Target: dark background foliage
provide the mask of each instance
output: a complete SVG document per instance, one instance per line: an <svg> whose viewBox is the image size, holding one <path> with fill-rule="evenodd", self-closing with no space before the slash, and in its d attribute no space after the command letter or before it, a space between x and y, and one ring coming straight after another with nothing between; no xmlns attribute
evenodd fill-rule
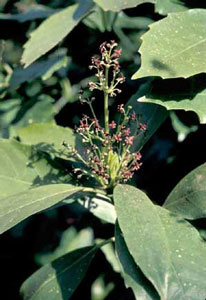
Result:
<svg viewBox="0 0 206 300"><path fill-rule="evenodd" d="M134 81L130 79L140 63L140 58L137 52L140 41L139 37L148 28L134 29L123 29L125 33L137 47L130 54L114 31L106 31L102 32L97 29L88 27L81 22L73 31L57 48L66 48L71 61L69 65L56 73L45 82L38 78L30 82L23 82L19 87L8 92L5 96L6 100L20 98L20 109L13 119L5 125L2 120L7 116L2 104L4 100L0 100L0 136L8 137L12 126L16 125L25 115L28 108L32 106L40 95L45 94L51 96L54 100L54 105L57 111L55 118L57 124L72 127L77 124L82 114L87 112L87 108L77 101L77 94L72 95L71 99L62 104L60 100L63 90L64 78L69 78L71 87L77 85L85 79L91 76L88 66L92 55L98 52L98 45L106 40L114 39L120 42L120 46L123 46L122 70L127 79L123 87L123 92L117 99L117 103L125 103L138 89L146 80L138 80ZM19 287L26 278L39 267L37 253L45 253L53 251L58 245L63 231L72 226L76 228L77 232L84 228L89 227L93 228L95 238L109 238L113 233L113 226L102 223L97 219L83 210L78 206L63 207L33 216L2 235L1 240L0 259L2 279L1 284L2 288L1 293L4 300L19 299ZM206 146L205 142L206 126L200 125L197 116L191 112L177 111L176 116L186 127L197 126L196 130L188 134L182 142L178 141L178 131L174 128L171 116L166 120L142 150L143 166L133 180L132 183L147 193L151 199L161 205L169 193L182 177L205 161ZM0 25L2 29L0 33L1 45L1 56L2 62L14 67L20 66L20 59L22 51L22 45L27 41L29 32L40 24L41 20L31 21L20 23L16 21L0 20ZM90 266L88 274L71 299L81 299L83 293L85 299L91 299L91 284L101 275L104 279L105 284L113 282L115 287L105 299L133 300L131 292L125 289L123 281L118 274L113 272L111 266L105 262L103 254L99 253ZM32 5L41 4L56 9L65 7L75 1L61 1L53 0L41 1L29 0L19 1L5 0L0 2L0 9L2 13L18 13L28 8ZM140 16L151 22L161 19L160 15L154 12L153 4L144 4L133 9L129 9L124 12L130 17ZM206 8L204 1L188 1L184 2L191 8L199 7ZM102 116L102 102L98 94L94 105L98 115ZM116 106L114 102L110 108L111 114L115 113ZM5 77L5 70L1 68L0 78Z"/></svg>

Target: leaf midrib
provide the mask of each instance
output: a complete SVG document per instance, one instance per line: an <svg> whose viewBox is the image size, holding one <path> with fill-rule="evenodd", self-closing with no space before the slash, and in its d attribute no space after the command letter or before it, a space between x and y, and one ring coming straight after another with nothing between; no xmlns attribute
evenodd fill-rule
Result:
<svg viewBox="0 0 206 300"><path fill-rule="evenodd" d="M176 57L189 50L197 46L197 45L201 45L199 44L206 42L206 37L205 39L201 39L203 40L197 42L194 44L187 47L181 51L177 53L176 54L171 56L169 55L165 56L163 60L167 60L168 63L168 60L171 60Z"/></svg>

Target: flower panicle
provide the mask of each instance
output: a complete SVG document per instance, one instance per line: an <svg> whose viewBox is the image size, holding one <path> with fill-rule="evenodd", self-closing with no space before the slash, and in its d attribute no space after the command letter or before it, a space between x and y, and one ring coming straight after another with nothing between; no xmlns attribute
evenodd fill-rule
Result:
<svg viewBox="0 0 206 300"><path fill-rule="evenodd" d="M141 159L141 154L133 151L135 141L139 134L145 134L147 131L147 125L141 121L141 116L137 115L130 105L118 104L116 112L119 116L119 121L109 119L108 100L108 96L115 97L121 90L117 86L125 81L125 77L120 71L119 59L121 55L121 50L115 41L103 42L100 46L100 56L92 56L90 69L95 69L98 82L89 82L89 88L91 91L98 89L104 93L104 103L107 103L104 107L105 121L103 127L96 116L92 103L96 98L85 98L83 89L79 91L79 99L81 103L89 105L92 116L84 115L75 129L76 134L80 136L84 151L79 152L78 150L70 146L64 141L63 144L71 155L78 161L83 164L83 167L74 169L74 171L77 175L77 179L83 176L93 177L103 189L111 189L119 183L126 182L131 179L136 171L139 170L142 164Z"/></svg>
<svg viewBox="0 0 206 300"><path fill-rule="evenodd" d="M96 180L103 188L112 187L119 183L124 182L124 183L131 179L136 171L141 167L141 155L139 152L131 153L131 149L134 143L135 136L131 132L130 126L131 122L136 124L136 128L140 131L140 125L138 121L131 116L135 114L130 107L125 108L123 104L120 104L117 111L122 119L118 125L116 121L112 120L109 125L109 134L105 131L104 127L100 126L99 122L97 119L84 115L80 121L79 125L74 131L81 136L81 140L84 146L84 159L74 148L70 147L65 143L64 144L76 160L84 163L85 167L82 173L80 168L75 169L75 173L78 173L77 177L79 178L85 175L96 179ZM118 158L116 164L115 175L113 179L111 172L111 167L112 161L110 157L116 158L115 154L118 154Z"/></svg>
<svg viewBox="0 0 206 300"><path fill-rule="evenodd" d="M117 87L119 84L123 84L125 81L125 76L120 71L119 59L121 55L122 49L115 49L118 45L113 39L110 43L104 42L100 45L100 56L96 55L91 58L91 64L88 69L96 69L96 74L94 75L98 78L98 82L89 81L89 87L90 91L97 90L107 92L110 97L114 97L121 93L121 89ZM106 72L109 72L111 79L109 84L108 84Z"/></svg>

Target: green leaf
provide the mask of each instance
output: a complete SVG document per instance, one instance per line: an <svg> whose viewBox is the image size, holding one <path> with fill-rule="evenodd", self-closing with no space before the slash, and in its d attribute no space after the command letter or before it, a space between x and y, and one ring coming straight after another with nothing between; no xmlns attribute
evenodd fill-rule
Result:
<svg viewBox="0 0 206 300"><path fill-rule="evenodd" d="M77 9L78 9L78 5L72 5L55 14L51 16L40 25L36 30L32 32L29 40L24 46L25 49L22 58L22 62L26 67L53 48L55 46L65 37L67 36L80 21L88 11L83 11L83 14L79 13L76 13Z"/></svg>
<svg viewBox="0 0 206 300"><path fill-rule="evenodd" d="M16 117L13 121L13 127L17 128L18 127L22 127L27 126L32 123L54 123L55 110L54 109L54 99L47 95L42 94L41 96L36 99L32 99L23 104L20 109Z"/></svg>
<svg viewBox="0 0 206 300"><path fill-rule="evenodd" d="M87 209L95 216L101 219L106 222L113 224L115 223L116 219L116 213L113 204L108 202L108 198L105 199L96 197L97 198L89 198L84 200L80 200L78 201L80 205L84 206Z"/></svg>
<svg viewBox="0 0 206 300"><path fill-rule="evenodd" d="M124 9L135 7L138 5L145 3L155 3L155 0L119 0L94 0L100 7L106 11L109 11L107 10L118 12Z"/></svg>
<svg viewBox="0 0 206 300"><path fill-rule="evenodd" d="M205 184L206 180L206 164L203 164L191 172L182 179L172 191L167 198L164 204L164 207L173 212L187 219L194 220L192 219L206 218L206 188Z"/></svg>
<svg viewBox="0 0 206 300"><path fill-rule="evenodd" d="M137 265L138 265L146 277L152 282L162 299L173 300L185 300L192 299L194 300L205 299L206 295L205 285L206 267L205 252L206 254L206 245L201 238L197 230L186 221L180 219L174 214L163 208L154 205L143 192L133 187L126 185L120 185L115 188L114 194L114 198L119 224L129 251Z"/></svg>
<svg viewBox="0 0 206 300"><path fill-rule="evenodd" d="M110 31L111 31L115 20L116 13L114 12L109 11L107 12L103 12L101 8L98 6L97 6L93 9L92 13L87 16L83 21L84 24L90 28L101 31L101 32ZM106 19L106 23L105 21Z"/></svg>
<svg viewBox="0 0 206 300"><path fill-rule="evenodd" d="M0 137L3 137L5 132L9 129L8 128L12 122L15 118L17 114L20 109L21 101L20 99L9 99L5 100L1 100L0 103Z"/></svg>
<svg viewBox="0 0 206 300"><path fill-rule="evenodd" d="M105 245L101 248L102 253L103 252L105 256L105 257L110 264L112 268L115 272L120 273L121 269L120 271L120 266L119 262L115 253L115 249L114 248L113 243L109 243Z"/></svg>
<svg viewBox="0 0 206 300"><path fill-rule="evenodd" d="M12 20L16 21L21 22L21 23L38 19L43 19L48 17L57 11L55 10L42 5L32 5L32 8L25 12L17 14L0 14L0 20Z"/></svg>
<svg viewBox="0 0 206 300"><path fill-rule="evenodd" d="M69 175L65 175L65 173L60 171L54 164L33 149L29 146L23 145L14 140L0 140L0 166L1 164L0 173L0 199L13 195L30 188L38 185L58 183L64 183L70 181L71 179Z"/></svg>
<svg viewBox="0 0 206 300"><path fill-rule="evenodd" d="M87 247L73 251L63 256L49 264L45 265L36 272L24 282L21 288L21 294L24 300L49 300L68 300L70 299L74 291L80 283L85 275L90 264L96 253L98 249L95 245L92 247Z"/></svg>
<svg viewBox="0 0 206 300"><path fill-rule="evenodd" d="M165 108L162 108L161 106L154 104L150 104L140 103L139 104L138 99L147 93L150 87L150 83L147 83L142 85L135 95L134 94L128 102L127 105L131 105L133 110L137 113L136 114L141 116L141 122L147 124L147 130L146 132L142 132L136 137L135 138L134 142L133 151L137 151L141 149L141 148L150 138L156 131L165 120L167 118L168 114ZM136 122L133 126L131 123L131 131L134 132L136 131Z"/></svg>
<svg viewBox="0 0 206 300"><path fill-rule="evenodd" d="M155 12L157 12L162 15L167 15L169 13L179 12L182 11L187 10L187 8L181 0L156 0L155 8Z"/></svg>
<svg viewBox="0 0 206 300"><path fill-rule="evenodd" d="M52 252L46 253L39 253L35 255L35 259L39 264L43 265L52 261L58 258L67 253L80 248L89 246L93 245L94 242L93 231L90 227L83 229L78 232L77 231L75 227L71 226L66 230L62 234L59 246Z"/></svg>
<svg viewBox="0 0 206 300"><path fill-rule="evenodd" d="M77 18L82 18L82 16L84 16L93 9L94 5L93 0L78 0L79 4L79 5L74 14L74 18L76 19Z"/></svg>
<svg viewBox="0 0 206 300"><path fill-rule="evenodd" d="M123 273L122 275L125 281L126 286L131 288L135 296L135 299L148 300L156 300L160 299L160 298L152 285L143 274L134 261L134 260L128 250L127 246L125 242L122 234L119 227L118 222L115 227L115 242L116 250L121 266Z"/></svg>
<svg viewBox="0 0 206 300"><path fill-rule="evenodd" d="M204 99L206 95L205 82L205 75L199 75L189 79L165 80L158 80L154 81L153 85L150 91L148 92L142 97L138 100L139 102L152 103L157 104L163 106L168 110L173 110L173 109L189 111L193 111L197 114L199 118L201 123L206 124L206 105Z"/></svg>
<svg viewBox="0 0 206 300"><path fill-rule="evenodd" d="M36 213L46 209L56 204L66 198L83 189L81 187L77 187L69 184L52 184L48 185L45 185L33 188L27 190L8 197L1 198L0 207L0 234L9 229L28 217Z"/></svg>
<svg viewBox="0 0 206 300"><path fill-rule="evenodd" d="M13 74L12 75L9 84L10 82L10 88L12 89L17 87L23 83L26 82L30 82L39 77L43 76L43 80L45 80L49 78L53 73L61 68L66 66L68 63L68 59L69 58L64 55L58 55L58 53L55 54L57 55L52 55L49 59L40 62L36 62L27 68L25 69L15 69Z"/></svg>
<svg viewBox="0 0 206 300"><path fill-rule="evenodd" d="M159 76L163 78L173 78L182 77L186 78L199 73L206 72L206 32L204 27L206 15L206 9L194 9L183 12L170 14L164 19L149 25L150 29L142 38L143 41L139 51L140 52L142 61L140 69L133 75L132 79L136 79L148 76Z"/></svg>
<svg viewBox="0 0 206 300"><path fill-rule="evenodd" d="M16 131L22 143L31 145L35 145L37 149L48 153L57 157L65 159L69 159L68 150L62 145L63 141L67 142L71 146L75 146L75 137L72 130L69 127L65 128L57 125L51 124L33 124L29 126L22 128L17 129Z"/></svg>

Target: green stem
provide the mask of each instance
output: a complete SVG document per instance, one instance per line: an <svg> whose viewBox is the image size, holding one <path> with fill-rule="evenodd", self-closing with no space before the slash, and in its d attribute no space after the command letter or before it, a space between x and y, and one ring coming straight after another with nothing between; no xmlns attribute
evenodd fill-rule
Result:
<svg viewBox="0 0 206 300"><path fill-rule="evenodd" d="M105 125L105 129L106 133L109 133L109 115L108 102L109 98L108 91L108 79L109 71L109 67L106 66L105 75L105 82L104 99L104 115Z"/></svg>
<svg viewBox="0 0 206 300"><path fill-rule="evenodd" d="M91 111L94 118L95 119L97 120L97 118L91 103L88 103Z"/></svg>

